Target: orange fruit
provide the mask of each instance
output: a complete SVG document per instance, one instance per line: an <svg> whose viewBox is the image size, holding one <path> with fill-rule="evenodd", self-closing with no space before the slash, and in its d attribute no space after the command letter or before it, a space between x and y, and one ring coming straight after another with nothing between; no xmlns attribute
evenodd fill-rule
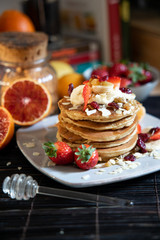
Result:
<svg viewBox="0 0 160 240"><path fill-rule="evenodd" d="M51 101L51 96L46 87L39 83L33 80L29 79L20 79L15 81L3 92L1 100L2 106L3 106L9 111L13 118L15 123L19 125L24 126L31 125L41 120L49 114L51 109L52 99Z"/></svg>
<svg viewBox="0 0 160 240"><path fill-rule="evenodd" d="M0 32L12 31L25 32L34 32L35 30L35 28L30 18L25 14L19 11L15 10L5 10L0 17Z"/></svg>
<svg viewBox="0 0 160 240"><path fill-rule="evenodd" d="M71 82L73 84L74 88L78 86L83 83L83 82L85 79L83 75L75 72L74 73L70 73L65 75L62 77L58 79L58 92L59 98L63 98L61 97L66 96L68 95L68 86Z"/></svg>
<svg viewBox="0 0 160 240"><path fill-rule="evenodd" d="M137 113L137 115L138 121L142 120L146 113L146 110L144 106L141 106Z"/></svg>
<svg viewBox="0 0 160 240"><path fill-rule="evenodd" d="M58 79L64 76L65 75L70 74L68 73L73 73L74 71L73 67L69 64L63 61L56 60L52 60L51 62L50 60L50 64L54 69L55 71Z"/></svg>
<svg viewBox="0 0 160 240"><path fill-rule="evenodd" d="M0 107L0 149L4 148L10 141L12 139L14 132L14 123L13 119L11 115L8 111L8 110L3 107Z"/></svg>

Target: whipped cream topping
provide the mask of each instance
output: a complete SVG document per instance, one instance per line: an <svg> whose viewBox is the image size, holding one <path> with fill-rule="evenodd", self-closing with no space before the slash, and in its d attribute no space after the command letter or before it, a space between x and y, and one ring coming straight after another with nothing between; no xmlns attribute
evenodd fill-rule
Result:
<svg viewBox="0 0 160 240"><path fill-rule="evenodd" d="M121 98L125 103L127 100L131 100L135 99L135 94L133 93L131 94L123 93L121 90L112 88L113 89L109 89L111 90L104 93L95 94L92 90L91 98L90 96L89 103L93 102L91 101L95 101L99 104L101 104L107 106L109 102L110 103L113 102L115 98ZM81 105L85 103L84 102L83 95L82 96L84 85L80 85L74 89L73 90L70 97L70 100L73 106ZM105 86L104 88L106 88ZM95 89L95 86L94 87Z"/></svg>

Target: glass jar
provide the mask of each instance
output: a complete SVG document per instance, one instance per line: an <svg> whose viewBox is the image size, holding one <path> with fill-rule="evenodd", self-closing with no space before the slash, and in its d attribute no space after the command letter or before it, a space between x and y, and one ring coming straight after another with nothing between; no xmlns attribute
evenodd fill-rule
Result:
<svg viewBox="0 0 160 240"><path fill-rule="evenodd" d="M50 93L52 98L52 105L51 114L56 113L57 109L58 109L57 104L57 98L58 100L57 91L57 80L55 72L48 62L49 58L50 57L46 57L35 61L26 63L24 62L18 63L20 62L12 62L0 61L0 85L1 89L0 94L2 94L7 87L13 82L18 79L27 78L35 80L40 83L41 83L46 86L46 87Z"/></svg>

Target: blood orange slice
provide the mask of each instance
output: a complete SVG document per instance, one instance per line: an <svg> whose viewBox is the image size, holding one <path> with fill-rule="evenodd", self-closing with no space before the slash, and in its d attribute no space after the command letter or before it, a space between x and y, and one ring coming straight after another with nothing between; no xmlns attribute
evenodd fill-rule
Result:
<svg viewBox="0 0 160 240"><path fill-rule="evenodd" d="M0 149L4 148L10 141L12 139L14 132L14 123L13 119L11 115L8 111L8 110L3 107L0 107Z"/></svg>
<svg viewBox="0 0 160 240"><path fill-rule="evenodd" d="M41 120L45 117L50 113L51 105L52 102L50 94L46 88L46 87L39 83L33 80L29 79L21 79L14 81L6 90L2 96L2 106L4 106L11 114L16 124L23 126L31 125Z"/></svg>

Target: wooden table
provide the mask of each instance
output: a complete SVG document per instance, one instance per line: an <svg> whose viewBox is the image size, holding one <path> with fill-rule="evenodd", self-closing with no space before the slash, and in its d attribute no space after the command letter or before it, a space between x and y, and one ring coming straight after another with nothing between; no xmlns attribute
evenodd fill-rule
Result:
<svg viewBox="0 0 160 240"><path fill-rule="evenodd" d="M139 178L113 184L81 189L77 189L80 191L115 197L125 198L135 201L135 206L131 208L123 207L116 207L104 206L97 204L52 197L39 195L28 201L22 201L12 200L2 192L2 183L4 178L8 175L10 176L15 173L24 173L33 176L38 182L41 185L66 189L71 189L62 185L47 177L35 169L27 160L23 155L17 146L16 141L16 135L10 143L5 149L0 151L0 213L0 239L10 240L48 240L52 239L63 240L78 240L82 239L87 240L112 240L139 239L152 240L160 239L160 207L159 203L160 179L160 172L153 173ZM143 104L147 107L147 112L160 118L160 97L151 97Z"/></svg>

